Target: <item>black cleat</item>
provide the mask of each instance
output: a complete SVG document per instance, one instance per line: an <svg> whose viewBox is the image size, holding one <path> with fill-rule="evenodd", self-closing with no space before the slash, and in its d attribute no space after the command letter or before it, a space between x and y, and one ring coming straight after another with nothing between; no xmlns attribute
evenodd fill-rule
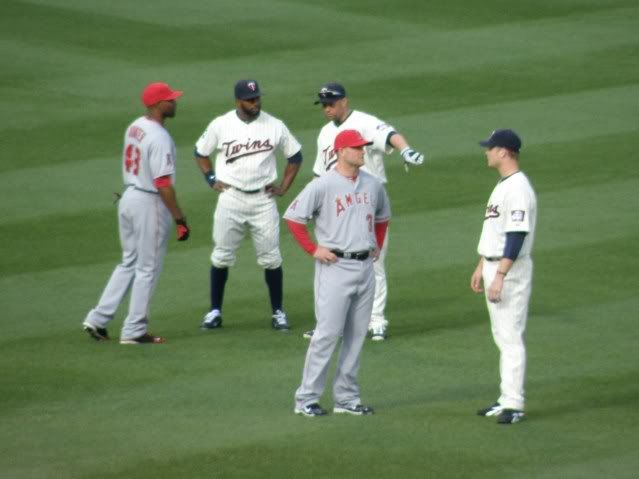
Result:
<svg viewBox="0 0 639 479"><path fill-rule="evenodd" d="M372 407L361 405L363 404L359 404L353 407L348 407L334 406L333 412L337 414L349 414L359 416L366 415L370 415L374 414L374 410Z"/></svg>
<svg viewBox="0 0 639 479"><path fill-rule="evenodd" d="M497 424L513 424L521 421L524 417L524 412L520 410L510 409L503 409L497 417Z"/></svg>
<svg viewBox="0 0 639 479"><path fill-rule="evenodd" d="M503 406L497 402L492 405L485 408L477 411L477 415L482 416L494 416L498 415L504 410Z"/></svg>
<svg viewBox="0 0 639 479"><path fill-rule="evenodd" d="M300 408L295 407L294 413L299 415L303 415L308 417L312 417L323 416L327 415L327 411L321 407L318 403L314 403Z"/></svg>
<svg viewBox="0 0 639 479"><path fill-rule="evenodd" d="M160 336L156 336L148 333L144 333L144 334L136 338L120 338L120 344L130 345L145 344L160 344L166 342L165 338Z"/></svg>
<svg viewBox="0 0 639 479"><path fill-rule="evenodd" d="M100 328L95 326L87 322L83 322L83 329L94 339L98 341L105 341L110 339L106 328Z"/></svg>
<svg viewBox="0 0 639 479"><path fill-rule="evenodd" d="M201 329L207 330L212 329L216 329L222 327L222 318L221 313L218 309L214 309L206 314L201 325Z"/></svg>

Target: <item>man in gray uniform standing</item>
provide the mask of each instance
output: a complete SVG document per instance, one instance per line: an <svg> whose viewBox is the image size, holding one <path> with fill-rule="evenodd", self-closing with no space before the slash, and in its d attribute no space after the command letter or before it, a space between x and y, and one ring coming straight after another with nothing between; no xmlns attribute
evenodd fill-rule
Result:
<svg viewBox="0 0 639 479"><path fill-rule="evenodd" d="M371 144L355 130L344 130L335 137L334 148L337 154L337 167L321 177L310 182L288 208L284 216L290 230L302 248L315 258L314 296L317 327L309 345L304 366L302 382L295 395L295 413L311 417L327 415L318 402L324 390L329 362L341 335L343 339L333 386L334 412L356 415L373 414L373 408L361 404L357 377L362 347L365 339L373 305L375 282L373 265L383 244L390 215L389 201L383 184L373 176L359 169L364 163L364 146ZM305 223L314 218L317 246L311 239Z"/></svg>

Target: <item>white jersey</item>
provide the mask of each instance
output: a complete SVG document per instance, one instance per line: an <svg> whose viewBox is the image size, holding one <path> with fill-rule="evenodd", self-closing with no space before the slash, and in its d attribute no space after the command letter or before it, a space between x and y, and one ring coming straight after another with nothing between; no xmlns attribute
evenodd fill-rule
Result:
<svg viewBox="0 0 639 479"><path fill-rule="evenodd" d="M175 180L175 164L176 152L175 145L168 131L158 122L143 116L134 121L126 130L124 139L123 160L122 170L124 183L146 191L157 192L154 182L155 179L164 176L171 176L173 184Z"/></svg>
<svg viewBox="0 0 639 479"><path fill-rule="evenodd" d="M535 193L529 180L523 172L519 171L499 181L491 195L486 208L484 223L478 247L478 253L485 257L502 257L504 250L507 232L526 232L527 234L518 256L526 256L531 254L535 233L537 209L537 202Z"/></svg>
<svg viewBox="0 0 639 479"><path fill-rule="evenodd" d="M262 110L255 120L247 123L240 119L234 109L212 120L196 144L197 155L208 157L217 150L215 161L215 173L218 180L238 189L247 191L260 189L275 181L277 176L275 149L279 148L286 158L290 158L301 150L301 145L282 121Z"/></svg>
<svg viewBox="0 0 639 479"><path fill-rule="evenodd" d="M337 125L332 121L326 124L320 132L317 141L317 154L312 173L320 177L336 165L337 157L333 148L336 135L343 130L350 129L355 129L368 141L372 141L374 144L364 147L365 153L364 157L365 163L362 169L375 176L383 182L387 182L383 160L384 155L392 152L392 148L386 143L390 133L395 131L393 127L372 115L359 111L353 110L342 124Z"/></svg>

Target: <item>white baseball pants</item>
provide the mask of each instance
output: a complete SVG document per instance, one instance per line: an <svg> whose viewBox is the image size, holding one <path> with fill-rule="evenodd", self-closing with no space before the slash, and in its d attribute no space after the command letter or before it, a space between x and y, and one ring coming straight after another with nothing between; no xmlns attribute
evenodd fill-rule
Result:
<svg viewBox="0 0 639 479"><path fill-rule="evenodd" d="M493 338L500 352L500 375L501 379L499 403L505 408L523 410L525 405L524 396L524 386L526 363L526 353L524 339L532 281L533 264L529 255L516 260L505 279L500 302L496 303L489 302L486 295L486 300L491 322ZM484 260L482 272L485 292L495 277L499 261L490 261Z"/></svg>

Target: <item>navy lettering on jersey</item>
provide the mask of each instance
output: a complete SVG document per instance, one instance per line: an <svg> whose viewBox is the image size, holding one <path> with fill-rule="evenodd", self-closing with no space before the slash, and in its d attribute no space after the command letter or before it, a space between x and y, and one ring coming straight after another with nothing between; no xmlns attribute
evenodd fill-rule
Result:
<svg viewBox="0 0 639 479"><path fill-rule="evenodd" d="M251 140L250 138L244 143L240 143L236 140L231 140L231 141L222 143L222 145L226 158L226 164L231 163L242 157L273 150L274 146L270 143L270 139L263 140Z"/></svg>

